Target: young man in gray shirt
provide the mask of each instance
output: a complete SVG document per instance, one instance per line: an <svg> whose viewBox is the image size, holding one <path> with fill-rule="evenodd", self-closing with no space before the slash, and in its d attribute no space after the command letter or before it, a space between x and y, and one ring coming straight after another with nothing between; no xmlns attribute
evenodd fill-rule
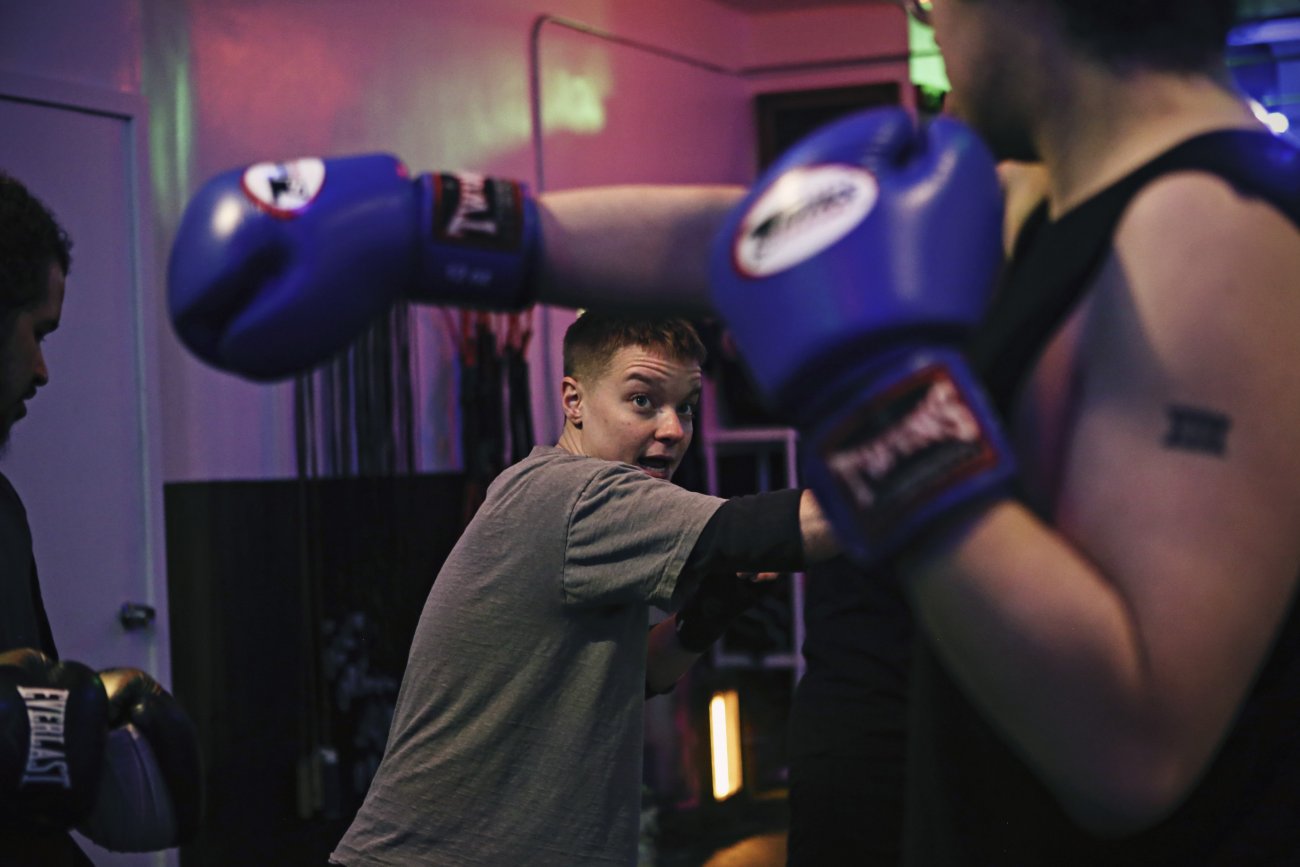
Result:
<svg viewBox="0 0 1300 867"><path fill-rule="evenodd" d="M725 500L690 492L668 482L691 442L704 350L692 327L683 320L650 321L587 313L566 333L562 401L565 427L556 447L540 447L499 476L434 583L415 635L385 755L357 816L331 858L340 865L635 865L640 805L645 695L667 690L720 632L727 616L745 603L750 572L792 570L834 554L837 547L811 495L794 491ZM647 632L649 606L677 612Z"/></svg>

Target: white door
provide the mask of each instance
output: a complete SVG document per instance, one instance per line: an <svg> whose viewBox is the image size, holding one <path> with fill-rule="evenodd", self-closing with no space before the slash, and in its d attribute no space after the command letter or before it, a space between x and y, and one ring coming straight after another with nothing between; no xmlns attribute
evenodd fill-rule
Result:
<svg viewBox="0 0 1300 867"><path fill-rule="evenodd" d="M156 412L149 369L157 288L149 286L146 212L142 213L143 119L136 102L119 94L0 76L0 167L20 180L53 211L74 241L61 328L45 341L50 382L29 405L29 414L14 427L10 449L0 464L24 500L31 525L45 603L60 655L98 669L118 665L139 667L170 683ZM127 856L107 853L84 844L97 865L176 864L176 853ZM150 606L156 613L155 622L141 629L126 629L118 615L124 603Z"/></svg>

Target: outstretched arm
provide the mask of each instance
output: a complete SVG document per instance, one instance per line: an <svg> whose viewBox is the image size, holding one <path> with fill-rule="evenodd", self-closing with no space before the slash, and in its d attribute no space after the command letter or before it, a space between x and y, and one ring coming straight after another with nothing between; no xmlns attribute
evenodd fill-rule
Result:
<svg viewBox="0 0 1300 867"><path fill-rule="evenodd" d="M573 308L599 306L701 317L714 314L708 300L708 250L728 210L744 195L744 188L725 186L617 186L545 193L538 199L543 251L537 297L543 302Z"/></svg>
<svg viewBox="0 0 1300 867"><path fill-rule="evenodd" d="M742 194L734 187L612 187L550 193L535 202L517 182L469 173L427 173L415 176L392 154L257 163L218 174L199 189L187 207L174 239L168 270L168 308L178 336L195 355L215 367L263 382L301 373L337 354L397 300L498 310L518 309L539 301L569 307L597 306L697 316L710 315L707 280L708 247L727 207Z"/></svg>

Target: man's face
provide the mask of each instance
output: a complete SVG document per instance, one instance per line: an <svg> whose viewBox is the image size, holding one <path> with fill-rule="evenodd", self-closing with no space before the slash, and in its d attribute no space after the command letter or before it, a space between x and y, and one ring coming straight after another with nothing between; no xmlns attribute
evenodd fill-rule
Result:
<svg viewBox="0 0 1300 867"><path fill-rule="evenodd" d="M568 420L578 431L583 455L636 465L655 478L669 479L680 463L691 441L701 385L701 371L698 362L670 359L658 350L629 346L617 351L601 376L585 382L566 376L562 385L564 408Z"/></svg>
<svg viewBox="0 0 1300 867"><path fill-rule="evenodd" d="M981 134L998 160L1036 161L1038 157L1021 104L1034 77L1034 21L1040 11L1037 4L1018 3L1005 0L934 0L928 12L952 88L945 100L945 111L968 124Z"/></svg>
<svg viewBox="0 0 1300 867"><path fill-rule="evenodd" d="M59 265L51 263L45 292L35 301L11 315L7 332L0 336L0 446L6 445L13 424L26 415L25 402L34 397L37 389L48 383L48 374L41 346L43 339L57 328L61 315L65 286L64 275Z"/></svg>

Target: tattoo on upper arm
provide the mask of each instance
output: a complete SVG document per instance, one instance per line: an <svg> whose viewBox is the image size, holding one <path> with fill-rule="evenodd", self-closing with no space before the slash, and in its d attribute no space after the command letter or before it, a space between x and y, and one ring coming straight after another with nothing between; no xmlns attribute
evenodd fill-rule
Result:
<svg viewBox="0 0 1300 867"><path fill-rule="evenodd" d="M1166 448L1192 451L1221 456L1226 454L1228 432L1231 426L1231 419L1225 414L1207 409L1180 405L1171 405L1167 410L1169 425L1163 443Z"/></svg>

